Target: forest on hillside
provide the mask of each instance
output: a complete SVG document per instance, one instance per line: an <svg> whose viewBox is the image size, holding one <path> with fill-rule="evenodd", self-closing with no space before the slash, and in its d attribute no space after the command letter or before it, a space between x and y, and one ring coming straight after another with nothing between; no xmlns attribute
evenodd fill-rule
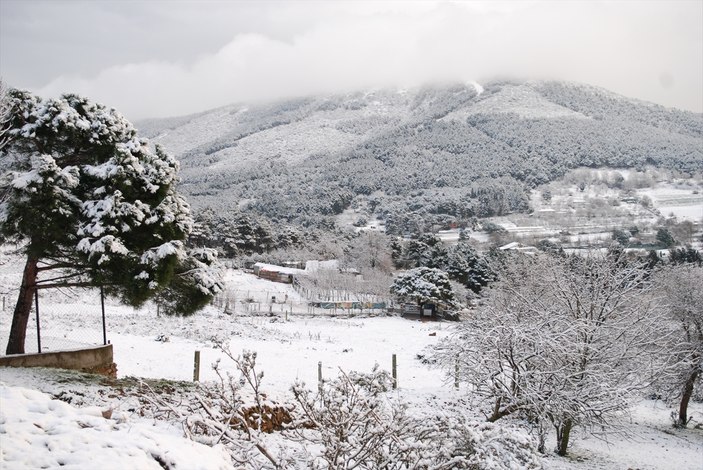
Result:
<svg viewBox="0 0 703 470"><path fill-rule="evenodd" d="M644 168L649 165L691 176L703 171L703 116L633 100L593 87L560 82L492 82L479 91L472 85L437 86L407 91L378 90L365 93L304 98L257 106L235 105L192 116L138 123L145 134L175 152L182 165L181 189L197 210L208 206L218 211L244 210L273 222L327 230L334 226L334 217L354 204L364 204L385 222L389 233L421 232L433 225L528 211L528 190L555 180L577 167Z"/></svg>

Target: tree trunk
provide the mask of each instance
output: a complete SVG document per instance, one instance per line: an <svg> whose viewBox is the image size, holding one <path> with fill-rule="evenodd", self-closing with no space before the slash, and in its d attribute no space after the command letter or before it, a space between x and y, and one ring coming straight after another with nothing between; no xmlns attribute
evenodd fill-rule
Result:
<svg viewBox="0 0 703 470"><path fill-rule="evenodd" d="M687 410L690 399L693 393L694 385L700 371L697 363L694 369L684 385L682 396L679 408L679 414L676 426L682 428L687 426L688 422Z"/></svg>
<svg viewBox="0 0 703 470"><path fill-rule="evenodd" d="M546 431L543 424L543 420L537 418L536 423L538 430L538 445L537 449L539 453L544 454L546 453L545 447L546 447Z"/></svg>
<svg viewBox="0 0 703 470"><path fill-rule="evenodd" d="M565 456L567 453L571 429L573 424L571 420L569 418L557 427L557 447L556 451L559 456Z"/></svg>
<svg viewBox="0 0 703 470"><path fill-rule="evenodd" d="M32 307L32 301L35 290L38 271L37 269L38 259L29 255L25 266L21 285L18 298L14 312L11 326L9 339L6 351L7 355L25 353L25 345L26 331L29 317Z"/></svg>

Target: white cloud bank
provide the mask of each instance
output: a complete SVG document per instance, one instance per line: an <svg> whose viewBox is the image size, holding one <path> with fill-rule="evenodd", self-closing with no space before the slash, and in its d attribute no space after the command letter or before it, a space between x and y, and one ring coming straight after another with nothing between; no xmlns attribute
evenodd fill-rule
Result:
<svg viewBox="0 0 703 470"><path fill-rule="evenodd" d="M68 90L85 94L119 109L131 119L180 115L231 103L384 86L411 86L435 80L484 80L501 77L562 79L594 84L625 95L683 109L703 111L703 3L697 1L669 2L571 2L477 3L434 3L392 4L379 7L352 8L357 4L340 4L338 8L318 13L317 21L288 38L278 39L267 33L238 33L226 46L188 62L154 60L108 67L93 76L63 75L37 91L40 95L51 96ZM315 15L315 2L301 10L290 8L289 13Z"/></svg>

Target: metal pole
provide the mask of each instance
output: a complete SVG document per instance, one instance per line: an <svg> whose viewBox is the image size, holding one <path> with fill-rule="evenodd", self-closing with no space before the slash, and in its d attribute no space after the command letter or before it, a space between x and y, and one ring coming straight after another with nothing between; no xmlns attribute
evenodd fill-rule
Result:
<svg viewBox="0 0 703 470"><path fill-rule="evenodd" d="M107 345L106 330L105 304L104 301L104 293L103 286L101 286L100 289L101 302L102 320L103 342L104 345Z"/></svg>
<svg viewBox="0 0 703 470"><path fill-rule="evenodd" d="M40 327L39 308L38 289L35 288L35 305L36 319L37 337L38 353L42 352L41 344Z"/></svg>

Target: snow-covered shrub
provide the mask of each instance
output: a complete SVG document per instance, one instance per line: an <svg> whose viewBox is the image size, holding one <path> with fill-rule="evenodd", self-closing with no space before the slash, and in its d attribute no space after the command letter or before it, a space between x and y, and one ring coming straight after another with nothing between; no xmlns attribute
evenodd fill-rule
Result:
<svg viewBox="0 0 703 470"><path fill-rule="evenodd" d="M234 356L224 344L218 343L220 348L235 364L239 373L238 377L222 371L218 361L212 366L220 380L198 384L197 390L184 396L165 395L154 392L147 384L141 383L146 390L142 400L146 407L140 413L150 415L157 419L176 420L182 423L185 436L197 442L211 446L223 445L239 468L253 469L272 468L286 468L285 456L274 456L264 445L264 435L275 430L279 431L291 421L289 406L267 401L261 390L261 383L264 373L256 370L256 352L245 351L239 356Z"/></svg>
<svg viewBox="0 0 703 470"><path fill-rule="evenodd" d="M221 350L236 364L239 377L223 373L218 362L213 366L220 378L219 382L198 384L193 392L174 395L155 393L146 383L140 414L182 423L185 435L194 441L212 446L223 445L239 469L290 469L429 470L503 470L541 468L540 458L533 438L525 431L508 424L478 422L453 409L428 408L419 413L408 409L407 405L391 394L392 379L387 372L374 368L371 373L343 372L335 379L321 383L316 391L310 391L301 383L293 384L293 402L277 403L269 400L261 390L262 372L256 370L256 353L246 352L236 357L220 343Z"/></svg>
<svg viewBox="0 0 703 470"><path fill-rule="evenodd" d="M340 374L338 378L320 385L317 392L312 392L299 382L291 388L298 406L297 428L291 430L311 445L311 449L322 449L316 454L311 451L306 468L325 469L344 469L348 468L401 470L406 469L459 469L488 470L542 468L534 440L524 431L491 423L478 423L460 414L438 412L430 417L418 417L410 413L406 405L388 396L392 381L388 373L375 368L370 374L353 372Z"/></svg>

